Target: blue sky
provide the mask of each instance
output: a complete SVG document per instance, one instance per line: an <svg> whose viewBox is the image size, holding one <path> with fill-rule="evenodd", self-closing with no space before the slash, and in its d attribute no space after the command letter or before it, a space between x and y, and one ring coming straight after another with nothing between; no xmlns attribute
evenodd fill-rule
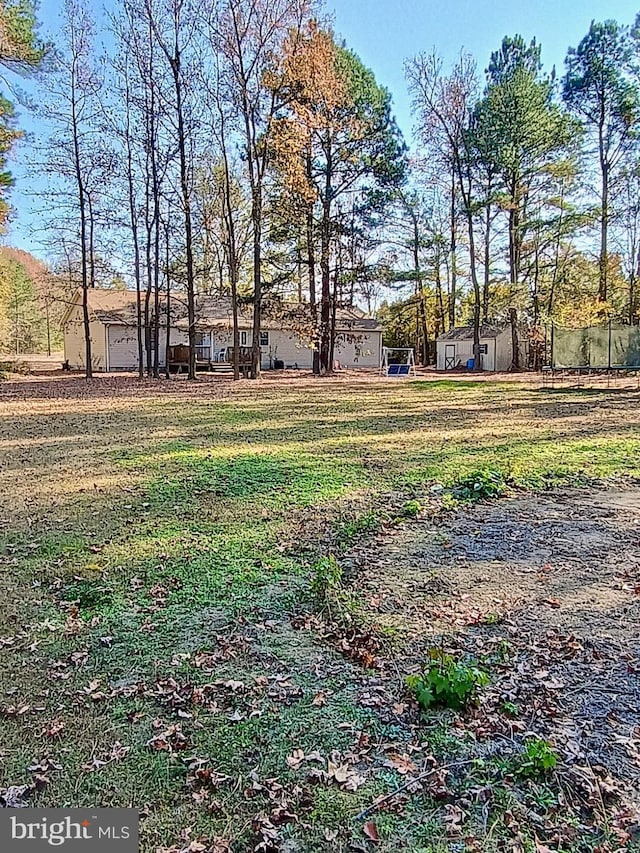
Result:
<svg viewBox="0 0 640 853"><path fill-rule="evenodd" d="M567 47L576 45L587 31L590 21L611 18L630 25L640 10L640 0L592 0L586 3L579 0L475 0L345 0L326 0L326 8L334 17L335 30L375 73L378 80L390 89L393 95L398 122L406 137L410 139L412 123L410 102L404 79L403 61L421 51L430 51L435 47L447 64L453 63L461 48L475 56L480 72L486 67L491 52L499 46L503 36L521 34L527 41L535 36L542 47L543 63L548 70L553 64L561 74ZM27 194L34 181L26 164L29 146L27 140L18 149L11 168L18 182L11 199L17 213L5 241L42 255L46 254L32 233L37 203ZM40 11L43 37L55 37L62 0L42 0ZM21 121L23 127L35 131L38 124L22 110ZM99 4L94 0L86 0L95 8Z"/></svg>

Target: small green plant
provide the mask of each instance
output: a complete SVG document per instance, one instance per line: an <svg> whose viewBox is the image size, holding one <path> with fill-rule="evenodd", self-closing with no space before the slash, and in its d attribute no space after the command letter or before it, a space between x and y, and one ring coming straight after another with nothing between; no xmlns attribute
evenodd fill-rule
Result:
<svg viewBox="0 0 640 853"><path fill-rule="evenodd" d="M537 737L532 737L525 742L525 751L518 772L522 776L533 778L538 778L543 776L556 767L558 762L558 758L556 753L552 746L546 741Z"/></svg>
<svg viewBox="0 0 640 853"><path fill-rule="evenodd" d="M442 497L441 502L441 509L446 512L447 511L452 511L456 510L460 506L460 502L453 494L449 493L445 493Z"/></svg>
<svg viewBox="0 0 640 853"><path fill-rule="evenodd" d="M503 493L505 489L505 481L501 472L492 470L479 470L459 479L454 486L454 494L459 500L468 502L483 499L496 497Z"/></svg>
<svg viewBox="0 0 640 853"><path fill-rule="evenodd" d="M330 594L339 590L342 584L343 570L333 555L319 558L312 567L312 575L311 588L314 595L321 600L326 600Z"/></svg>
<svg viewBox="0 0 640 853"><path fill-rule="evenodd" d="M519 709L518 705L514 703L509 701L505 701L502 705L502 711L506 714L511 717L517 717L519 714Z"/></svg>
<svg viewBox="0 0 640 853"><path fill-rule="evenodd" d="M478 690L489 682L488 675L473 662L458 661L453 656L445 654L439 649L432 649L429 654L431 659L429 664L421 674L408 676L406 680L407 686L413 691L420 706L425 710L437 707L461 709L473 704L477 699Z"/></svg>
<svg viewBox="0 0 640 853"><path fill-rule="evenodd" d="M537 811L548 811L558 806L558 798L555 792L548 786L544 784L539 785L532 783L528 792L528 798L530 799Z"/></svg>
<svg viewBox="0 0 640 853"><path fill-rule="evenodd" d="M70 604L77 604L82 610L92 610L97 608L111 598L112 594L108 587L91 580L80 577L76 577L73 582L66 584L62 592L62 600Z"/></svg>
<svg viewBox="0 0 640 853"><path fill-rule="evenodd" d="M409 500L403 505L402 510L400 514L401 518L410 518L414 519L418 517L423 508L419 501L415 500Z"/></svg>
<svg viewBox="0 0 640 853"><path fill-rule="evenodd" d="M336 537L340 547L347 548L362 538L375 533L380 529L380 520L374 512L370 511L336 525Z"/></svg>

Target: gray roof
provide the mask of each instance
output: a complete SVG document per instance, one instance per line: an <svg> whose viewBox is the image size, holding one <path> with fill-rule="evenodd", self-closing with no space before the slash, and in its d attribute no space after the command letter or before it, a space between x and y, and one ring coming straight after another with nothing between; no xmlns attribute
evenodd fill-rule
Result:
<svg viewBox="0 0 640 853"><path fill-rule="evenodd" d="M438 336L437 341L468 340L472 340L474 336L474 331L473 326L466 326L462 327L456 327ZM489 324L481 324L479 331L479 335L480 339L491 339L497 337L505 330Z"/></svg>
<svg viewBox="0 0 640 853"><path fill-rule="evenodd" d="M136 291L127 290L113 290L94 288L87 292L90 313L97 319L105 324L135 326L137 321ZM309 304L279 300L264 300L261 325L263 329L300 328L310 323ZM196 300L196 326L201 331L232 328L232 306L230 297L198 296ZM358 307L336 309L336 326L340 332L357 331L383 331L376 319L367 315ZM186 294L171 294L172 326L187 329ZM253 305L243 305L239 312L239 328L252 329ZM166 301L163 295L160 302L161 322L164 318ZM153 297L150 305L153 311Z"/></svg>

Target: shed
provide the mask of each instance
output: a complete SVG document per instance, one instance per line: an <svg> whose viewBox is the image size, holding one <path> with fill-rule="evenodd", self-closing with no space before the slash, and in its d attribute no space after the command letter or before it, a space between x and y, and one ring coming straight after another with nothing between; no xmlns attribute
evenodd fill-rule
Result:
<svg viewBox="0 0 640 853"><path fill-rule="evenodd" d="M508 371L512 364L512 334L510 325L503 328L488 324L482 324L480 328L480 347L481 369L488 371ZM474 335L472 326L453 328L438 337L436 342L437 370L443 371L457 369L466 367L469 360L474 359L473 342ZM524 364L524 353L521 351L521 364Z"/></svg>

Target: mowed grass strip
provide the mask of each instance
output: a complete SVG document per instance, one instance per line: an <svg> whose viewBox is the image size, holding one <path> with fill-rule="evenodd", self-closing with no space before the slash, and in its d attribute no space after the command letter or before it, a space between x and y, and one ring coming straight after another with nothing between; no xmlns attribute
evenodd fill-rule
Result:
<svg viewBox="0 0 640 853"><path fill-rule="evenodd" d="M324 785L293 794L300 777L286 762L295 749L347 752L363 732L372 739L401 735L374 710L358 702L366 674L318 643L311 632L291 629L288 618L309 607L309 556L315 546L313 517L350 542L377 529L375 520L389 491L418 497L437 482L447 486L477 469L498 470L513 485L532 488L604 478L640 476L639 395L633 392L546 392L518 383L429 381L345 383L302 380L297 384L239 384L223 399L198 398L198 387L188 394L137 397L133 392L107 398L0 399L0 487L4 493L0 563L6 596L0 620L4 664L0 672L0 706L3 716L0 750L0 786L30 781L38 764L49 781L37 798L44 805L135 805L146 808L143 849L178 843L183 826L208 837L233 838L235 850L251 850L257 839L253 817L270 802L258 789L255 801L245 793L255 779L278 778L309 829L283 828L284 836L303 838L304 849L331 849L333 830L342 832L362 806L393 784L393 775L351 792ZM204 797L194 797L189 760L213 768L226 780ZM177 725L185 740L184 748L156 749L148 742ZM171 699L156 687L170 678L178 685ZM364 514L352 519L345 508L356 499ZM197 665L201 652L213 655L209 666ZM208 699L199 704L192 697L205 687ZM305 538L290 544L303 528Z"/></svg>

